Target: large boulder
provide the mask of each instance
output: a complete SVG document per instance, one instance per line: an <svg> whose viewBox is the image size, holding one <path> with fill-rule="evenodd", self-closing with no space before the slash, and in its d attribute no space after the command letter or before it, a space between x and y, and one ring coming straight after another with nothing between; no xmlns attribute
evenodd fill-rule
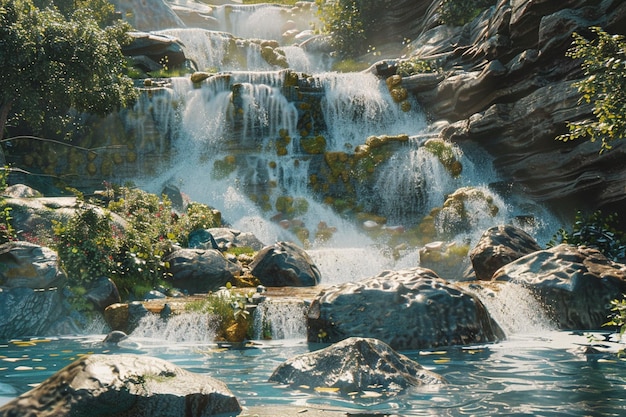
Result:
<svg viewBox="0 0 626 417"><path fill-rule="evenodd" d="M396 352L386 344L376 339L355 337L346 339L321 350L300 355L287 360L276 369L268 381L289 385L293 387L308 386L312 389L337 389L343 393L358 392L375 389L382 391L386 394L394 394L413 386L440 384L445 381L441 376L425 369L416 362L403 355Z"/></svg>
<svg viewBox="0 0 626 417"><path fill-rule="evenodd" d="M491 228L484 232L474 248L470 251L469 255L477 280L490 280L495 272L501 267L525 255L542 249L533 237L524 231L512 225L500 225Z"/></svg>
<svg viewBox="0 0 626 417"><path fill-rule="evenodd" d="M225 258L219 250L213 249L179 249L168 255L163 260L169 264L169 271L172 275L171 282L175 288L187 291L189 294L200 293L205 293L217 290L235 277L240 275L242 271L241 266L232 262Z"/></svg>
<svg viewBox="0 0 626 417"><path fill-rule="evenodd" d="M65 272L60 268L58 254L51 249L27 242L15 241L17 242L10 242L0 245L0 287L15 288L21 287L33 289L46 289L60 287L64 285L67 279Z"/></svg>
<svg viewBox="0 0 626 417"><path fill-rule="evenodd" d="M612 262L596 249L561 244L555 247L526 255L500 268L493 276L493 281L508 281L528 287L537 295L549 314L560 329L600 329L610 313L610 301L623 298L626 291L626 266Z"/></svg>
<svg viewBox="0 0 626 417"><path fill-rule="evenodd" d="M121 298L117 286L110 278L104 277L98 277L93 283L89 291L85 294L85 298L93 304L98 310L102 311L110 305L121 302Z"/></svg>
<svg viewBox="0 0 626 417"><path fill-rule="evenodd" d="M64 271L60 268L57 254L49 248L26 242L8 242L0 246L0 340L4 340L17 337L46 335L52 327L69 314L62 289L67 279Z"/></svg>
<svg viewBox="0 0 626 417"><path fill-rule="evenodd" d="M252 274L260 280L263 285L270 287L293 286L299 287L306 286L317 286L322 278L319 270L305 250L290 242L278 242L275 244L264 248L257 253L249 266Z"/></svg>
<svg viewBox="0 0 626 417"><path fill-rule="evenodd" d="M0 408L0 416L24 416L29 415L41 417L86 416L120 417L125 416L141 417L158 416L192 416L237 415L241 410L238 401L223 383L207 375L193 374L161 359L146 356L128 355L89 355L81 358L56 373L38 386L6 404Z"/></svg>
<svg viewBox="0 0 626 417"><path fill-rule="evenodd" d="M463 289L440 278L433 271L423 268L413 268L399 271L385 271L374 277L357 282L343 284L325 289L312 301L307 317L309 341L337 342L351 336L376 338L399 350L421 349L445 346L492 342L504 338L504 333L489 315L483 304L475 297L467 293Z"/></svg>
<svg viewBox="0 0 626 417"><path fill-rule="evenodd" d="M5 340L22 337L60 335L51 329L56 326L70 314L62 291L57 289L44 290L20 287L16 288L0 288L0 340Z"/></svg>

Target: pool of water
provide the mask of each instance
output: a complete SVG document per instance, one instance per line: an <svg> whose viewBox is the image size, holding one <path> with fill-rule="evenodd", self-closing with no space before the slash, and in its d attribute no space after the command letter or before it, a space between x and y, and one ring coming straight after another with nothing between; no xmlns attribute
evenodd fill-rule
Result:
<svg viewBox="0 0 626 417"><path fill-rule="evenodd" d="M0 405L5 403L36 385L80 356L91 353L132 353L160 357L192 372L206 373L225 382L244 406L279 405L321 407L328 406L371 413L410 416L491 416L495 415L588 416L626 415L626 361L614 356L584 355L580 348L588 342L587 335L567 332L548 331L542 333L511 337L504 342L482 346L456 347L443 350L402 352L427 368L444 376L448 382L444 387L414 389L392 397L382 397L372 392L364 392L348 397L308 390L296 390L266 382L274 369L285 360L293 356L323 347L297 340L258 341L249 349L224 349L213 343L177 343L133 336L112 349L99 343L105 335L18 341L0 344Z"/></svg>

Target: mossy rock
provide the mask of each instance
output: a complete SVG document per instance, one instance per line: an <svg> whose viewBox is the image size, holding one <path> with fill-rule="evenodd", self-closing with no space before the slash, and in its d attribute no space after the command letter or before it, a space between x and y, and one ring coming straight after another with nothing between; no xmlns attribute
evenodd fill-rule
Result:
<svg viewBox="0 0 626 417"><path fill-rule="evenodd" d="M424 149L431 153L432 155L436 156L452 177L456 178L462 173L462 164L457 158L452 144L441 139L429 139L423 145Z"/></svg>

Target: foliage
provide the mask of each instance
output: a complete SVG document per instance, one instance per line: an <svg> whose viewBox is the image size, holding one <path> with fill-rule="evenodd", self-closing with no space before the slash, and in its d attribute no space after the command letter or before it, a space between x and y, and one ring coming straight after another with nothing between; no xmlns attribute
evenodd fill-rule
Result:
<svg viewBox="0 0 626 417"><path fill-rule="evenodd" d="M7 187L7 179L10 171L8 166L0 169L0 244L8 242L16 239L16 232L13 227L11 214L12 208L6 205L4 197L1 196L1 193L5 191Z"/></svg>
<svg viewBox="0 0 626 417"><path fill-rule="evenodd" d="M228 284L226 289L221 290L216 293L211 293L203 300L185 305L188 312L189 311L203 312L209 314L215 318L216 332L216 338L233 342L238 341L242 341L245 336L251 337L252 327L252 321L249 312L245 309L250 297L249 293L245 295L235 291Z"/></svg>
<svg viewBox="0 0 626 417"><path fill-rule="evenodd" d="M71 286L88 288L92 281L102 276L108 276L114 266L113 255L117 249L110 221L110 216L99 214L96 208L79 208L74 216L70 218L67 222L53 221L53 230L55 237L55 246L69 279Z"/></svg>
<svg viewBox="0 0 626 417"><path fill-rule="evenodd" d="M0 0L0 68L0 138L7 123L26 123L33 131L40 131L45 128L60 133L70 118L68 111L72 109L97 115L105 115L133 102L137 96L132 81L124 75L126 62L120 46L131 40L127 33L131 27L120 21L104 28L99 26L109 19L105 9L104 15L93 17L93 9L82 7L95 4L102 6L105 2L77 1L78 8L67 18L55 7L37 8L32 0Z"/></svg>
<svg viewBox="0 0 626 417"><path fill-rule="evenodd" d="M623 259L626 255L626 234L618 229L618 221L617 214L603 216L602 212L598 210L586 217L578 210L571 232L569 232L564 229L559 229L548 244L548 247L554 246L561 243L566 243L579 246L583 245L595 248L601 251L606 257L615 261Z"/></svg>
<svg viewBox="0 0 626 417"><path fill-rule="evenodd" d="M598 27L592 27L591 32L596 35L594 40L588 40L579 34L574 33L574 46L566 53L570 58L582 60L581 65L585 78L573 84L582 95L579 103L592 103L595 120L586 120L568 123L569 133L557 137L558 140L567 141L582 138L587 138L593 142L600 139L602 146L600 151L611 150L611 141L626 138L626 43L622 35L610 35Z"/></svg>
<svg viewBox="0 0 626 417"><path fill-rule="evenodd" d="M332 44L338 53L342 58L356 57L368 51L368 40L372 38L376 29L377 13L379 13L381 5L379 3L368 0L340 0L329 2L322 0L315 0L318 7L318 12L322 26L322 32L331 35L332 39Z"/></svg>
<svg viewBox="0 0 626 417"><path fill-rule="evenodd" d="M105 193L110 200L107 211L93 207L88 209L79 208L75 215L65 223L54 222L54 245L73 286L80 286L88 288L93 280L101 276L113 278L123 298L132 295L139 297L149 290L159 285L167 285L169 265L162 258L172 250L174 244L187 244L189 232L201 228L219 227L221 219L219 212L199 203L191 203L185 213L179 215L172 210L170 201L166 197L160 198L156 195L128 187L110 187ZM122 228L113 221L111 212L118 214L126 221Z"/></svg>
<svg viewBox="0 0 626 417"><path fill-rule="evenodd" d="M431 62L425 60L413 58L399 62L397 70L397 74L406 77L417 74L424 73L430 73L439 71L437 67L433 66Z"/></svg>
<svg viewBox="0 0 626 417"><path fill-rule="evenodd" d="M608 322L603 325L607 326L615 326L619 327L620 331L620 337L622 337L626 331L626 299L620 300L611 300L611 309L612 313Z"/></svg>
<svg viewBox="0 0 626 417"><path fill-rule="evenodd" d="M495 0L443 0L441 4L440 15L440 23L456 26L461 26L471 21L479 15L485 9L495 4Z"/></svg>

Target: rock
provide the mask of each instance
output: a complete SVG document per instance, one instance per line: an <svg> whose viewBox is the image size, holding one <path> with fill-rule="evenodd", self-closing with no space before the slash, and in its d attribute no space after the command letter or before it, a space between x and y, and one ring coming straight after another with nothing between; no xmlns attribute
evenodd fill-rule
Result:
<svg viewBox="0 0 626 417"><path fill-rule="evenodd" d="M0 288L0 340L5 340L28 336L49 336L53 334L52 328L61 320L70 314L65 305L65 298L60 290L55 289L47 290L34 289L23 287L16 288ZM55 336L60 335L56 332Z"/></svg>
<svg viewBox="0 0 626 417"><path fill-rule="evenodd" d="M22 184L13 184L15 185L8 186L2 193L3 196L15 198L35 198L42 197L42 194L38 191L26 185Z"/></svg>
<svg viewBox="0 0 626 417"><path fill-rule="evenodd" d="M190 294L199 293L205 293L216 290L225 285L235 277L240 275L243 272L240 266L228 260L222 255L220 251L213 249L179 249L168 255L163 260L169 263L169 271L172 275L170 279L173 286L186 291Z"/></svg>
<svg viewBox="0 0 626 417"><path fill-rule="evenodd" d="M264 248L257 253L249 266L252 274L259 279L262 285L269 287L294 286L298 287L307 286L314 286L318 285L321 279L321 275L317 267L307 253L301 248L290 242L278 242L275 244Z"/></svg>
<svg viewBox="0 0 626 417"><path fill-rule="evenodd" d="M297 388L303 385L308 386L312 389L337 389L344 394L369 390L381 391L389 395L398 393L410 387L424 385L443 384L444 380L441 376L425 369L416 362L403 355L396 352L386 344L376 339L352 337L344 340L321 350L296 356L286 361L276 368L268 381L289 385Z"/></svg>
<svg viewBox="0 0 626 417"><path fill-rule="evenodd" d="M212 234L208 230L204 229L199 229L191 232L188 237L188 244L189 248L194 249L214 249L219 250L219 247Z"/></svg>
<svg viewBox="0 0 626 417"><path fill-rule="evenodd" d="M131 333L139 324L142 319L151 313L147 309L140 301L134 301L128 304L128 312L127 333Z"/></svg>
<svg viewBox="0 0 626 417"><path fill-rule="evenodd" d="M371 337L382 340L396 350L424 349L445 346L492 342L504 338L502 330L491 318L482 303L459 287L440 278L432 271L424 268L413 268L399 271L385 271L374 277L357 282L343 284L327 288L313 299L307 315L308 342L336 342L349 337Z"/></svg>
<svg viewBox="0 0 626 417"><path fill-rule="evenodd" d="M122 303L116 303L109 306L105 308L104 313L104 317L106 322L110 328L117 331L128 332L128 318L129 320L128 304Z"/></svg>
<svg viewBox="0 0 626 417"><path fill-rule="evenodd" d="M107 335L103 341L104 344L110 344L115 345L128 337L128 335L122 331L114 330L107 334Z"/></svg>
<svg viewBox="0 0 626 417"><path fill-rule="evenodd" d="M131 57L143 57L142 61L148 59L157 65L162 68L164 63L167 63L167 67L170 69L182 67L186 61L186 57L183 49L176 39L168 36L153 33L137 32L131 32L132 42L121 49L124 55ZM153 69L145 65L142 69L149 71Z"/></svg>
<svg viewBox="0 0 626 417"><path fill-rule="evenodd" d="M205 80L210 77L211 77L211 74L206 72L201 71L197 71L192 74L191 73L190 79L192 83L199 83Z"/></svg>
<svg viewBox="0 0 626 417"><path fill-rule="evenodd" d="M194 416L237 415L241 410L240 404L224 383L206 375L191 373L159 358L125 354L127 355L90 355L81 358L59 371L38 386L6 404L0 408L0 416L35 415L39 417L100 416L115 417L130 416L137 417L160 416Z"/></svg>
<svg viewBox="0 0 626 417"><path fill-rule="evenodd" d="M167 1L161 0L151 0L149 4L142 0L114 0L110 2L116 6L116 10L123 11L123 17L135 30L150 31L180 27L184 27L185 25L172 9Z"/></svg>
<svg viewBox="0 0 626 417"><path fill-rule="evenodd" d="M442 81L432 76L432 84L418 75L415 84L405 77L402 85L415 95L434 120L448 120L452 127L441 132L444 139L465 140L480 143L495 158L494 165L506 181L515 184L515 190L539 202L573 203L578 208L600 209L613 211L620 210L626 200L626 190L623 186L626 171L622 163L625 151L624 146L616 146L612 152L599 153L599 145L582 140L565 143L554 140L556 136L566 132L567 121L590 119L594 115L592 106L579 104L580 94L572 84L584 76L578 61L565 55L572 44L572 31L587 35L589 26L603 27L608 33L625 35L626 5L620 2L603 0L575 0L551 1L521 0L516 1L500 1L464 27L453 30L449 26L423 27L420 35L411 42L412 57L424 60L437 59L444 72ZM393 6L399 10L410 1L404 0ZM413 23L426 25L425 18Z"/></svg>
<svg viewBox="0 0 626 417"><path fill-rule="evenodd" d="M106 277L101 277L96 279L91 288L86 294L85 298L93 303L95 307L102 311L111 304L118 303L121 301L120 295L116 285L112 280Z"/></svg>
<svg viewBox="0 0 626 417"><path fill-rule="evenodd" d="M477 280L490 280L495 272L501 267L523 256L542 249L535 240L534 238L524 231L512 225L499 225L491 228L485 231L474 248L470 251L469 255Z"/></svg>
<svg viewBox="0 0 626 417"><path fill-rule="evenodd" d="M545 306L547 312L561 329L596 330L602 327L610 313L610 301L614 299L622 299L626 291L626 266L610 261L596 249L562 244L549 249L538 251L522 257L500 268L493 276L493 281L508 281L522 285L531 289Z"/></svg>
<svg viewBox="0 0 626 417"><path fill-rule="evenodd" d="M208 230L214 238L217 244L220 249L227 249L230 247L237 247L242 248L246 247L257 251L261 250L265 245L251 232L243 232L239 230L230 228L210 228Z"/></svg>
<svg viewBox="0 0 626 417"><path fill-rule="evenodd" d="M0 287L14 288L23 287L33 289L46 289L58 287L62 287L65 283L67 279L65 272L59 267L59 259L57 253L51 249L27 242L15 241L17 242L10 242L0 245Z"/></svg>

